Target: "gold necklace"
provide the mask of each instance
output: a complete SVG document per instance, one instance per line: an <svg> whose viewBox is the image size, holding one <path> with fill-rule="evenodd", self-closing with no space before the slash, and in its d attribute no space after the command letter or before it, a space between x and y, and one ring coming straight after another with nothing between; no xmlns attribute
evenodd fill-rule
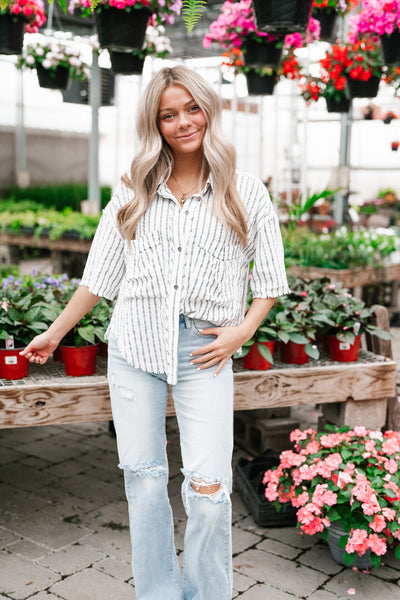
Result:
<svg viewBox="0 0 400 600"><path fill-rule="evenodd" d="M178 181L174 175L175 174L171 173L171 177L173 178L177 185L181 194L180 201L181 205L182 204L187 200L189 193L194 190L198 187L198 183L197 183L191 187L188 191L184 192L181 187Z"/></svg>

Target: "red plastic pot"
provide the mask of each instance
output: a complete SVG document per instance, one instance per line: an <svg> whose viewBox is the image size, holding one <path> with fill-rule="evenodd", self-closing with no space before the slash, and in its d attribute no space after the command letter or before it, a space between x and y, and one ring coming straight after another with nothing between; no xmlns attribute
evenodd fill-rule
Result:
<svg viewBox="0 0 400 600"><path fill-rule="evenodd" d="M248 369L257 370L266 370L271 367L271 363L264 358L257 347L257 343L254 343L250 348L249 352L243 359L243 364L244 368ZM275 341L268 341L266 342L259 342L268 348L272 355L274 350L275 345Z"/></svg>
<svg viewBox="0 0 400 600"><path fill-rule="evenodd" d="M353 362L358 360L360 342L361 336L356 336L353 344L343 341L338 340L334 335L330 336L329 335L330 356L331 360L335 361L344 362Z"/></svg>
<svg viewBox="0 0 400 600"><path fill-rule="evenodd" d="M309 357L305 351L305 344L298 344L291 341L281 345L281 361L291 364L303 364L309 362Z"/></svg>
<svg viewBox="0 0 400 600"><path fill-rule="evenodd" d="M28 375L29 365L29 361L24 356L20 356L19 353L23 348L17 349L0 349L0 378L8 380L22 379Z"/></svg>
<svg viewBox="0 0 400 600"><path fill-rule="evenodd" d="M64 364L66 374L72 376L92 375L95 371L96 365L96 358L98 346L97 344L95 345L83 346L79 347L73 346L61 346L62 353Z"/></svg>

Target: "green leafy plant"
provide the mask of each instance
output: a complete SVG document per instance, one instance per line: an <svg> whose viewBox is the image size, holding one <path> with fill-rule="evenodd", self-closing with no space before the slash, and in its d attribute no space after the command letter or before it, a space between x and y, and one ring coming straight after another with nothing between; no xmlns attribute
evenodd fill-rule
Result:
<svg viewBox="0 0 400 600"><path fill-rule="evenodd" d="M193 29L195 24L199 21L203 14L204 9L207 4L206 0L183 0L181 14L182 18L185 23L188 33L191 33Z"/></svg>
<svg viewBox="0 0 400 600"><path fill-rule="evenodd" d="M309 212L318 200L333 196L340 188L334 190L323 190L322 192L316 193L309 197L303 202L301 197L298 202L294 202L293 204L287 204L285 208L288 216L288 220L287 224L289 231L293 231L299 223L302 217L308 212Z"/></svg>

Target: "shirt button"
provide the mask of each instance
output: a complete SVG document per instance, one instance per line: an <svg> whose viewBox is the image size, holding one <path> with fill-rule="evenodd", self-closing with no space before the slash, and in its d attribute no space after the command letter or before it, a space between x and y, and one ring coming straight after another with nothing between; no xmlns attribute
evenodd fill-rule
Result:
<svg viewBox="0 0 400 600"><path fill-rule="evenodd" d="M185 213L186 215L189 214L189 210L185 210Z"/></svg>
<svg viewBox="0 0 400 600"><path fill-rule="evenodd" d="M178 247L177 249L180 253L182 251L182 247Z"/></svg>
<svg viewBox="0 0 400 600"><path fill-rule="evenodd" d="M174 289L178 289L178 285L175 284L174 287Z"/></svg>

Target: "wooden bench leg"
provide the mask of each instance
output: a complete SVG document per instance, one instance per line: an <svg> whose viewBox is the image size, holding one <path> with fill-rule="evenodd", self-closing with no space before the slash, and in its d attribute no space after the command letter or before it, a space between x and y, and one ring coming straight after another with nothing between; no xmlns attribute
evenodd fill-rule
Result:
<svg viewBox="0 0 400 600"><path fill-rule="evenodd" d="M375 430L379 430L384 426L386 421L387 399L381 399L379 400L369 400L359 401L347 400L346 402L325 404L322 406L323 416L326 422L336 425L340 427L346 425L350 427L359 426L364 426L368 429Z"/></svg>

